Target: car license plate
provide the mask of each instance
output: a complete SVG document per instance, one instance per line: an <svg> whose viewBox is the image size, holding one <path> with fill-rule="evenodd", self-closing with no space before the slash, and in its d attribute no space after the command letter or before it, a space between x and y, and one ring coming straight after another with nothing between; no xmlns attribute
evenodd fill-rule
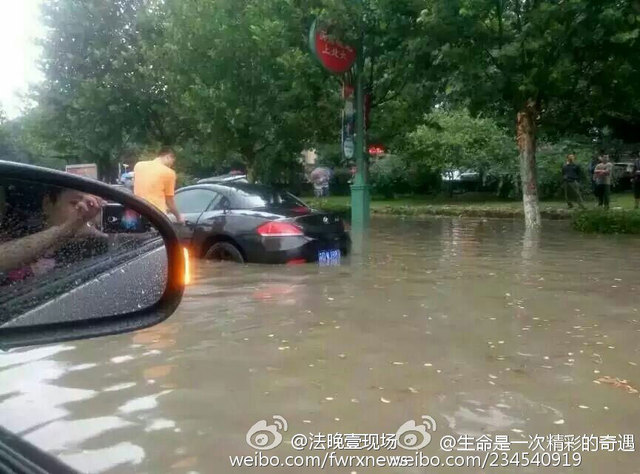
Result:
<svg viewBox="0 0 640 474"><path fill-rule="evenodd" d="M341 250L322 250L318 252L318 262L320 266L336 266L340 265L341 261Z"/></svg>

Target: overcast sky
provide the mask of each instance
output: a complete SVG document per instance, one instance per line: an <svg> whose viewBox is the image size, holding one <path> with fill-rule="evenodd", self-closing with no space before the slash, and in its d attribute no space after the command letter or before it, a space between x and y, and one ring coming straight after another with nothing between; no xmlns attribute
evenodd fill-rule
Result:
<svg viewBox="0 0 640 474"><path fill-rule="evenodd" d="M34 43L34 39L42 35L42 26L40 22L40 11L39 7L43 0L0 0L0 71L0 105L8 117L12 118L20 114L23 103L18 94L26 92L29 83L38 82L41 78L37 65L39 50Z"/></svg>

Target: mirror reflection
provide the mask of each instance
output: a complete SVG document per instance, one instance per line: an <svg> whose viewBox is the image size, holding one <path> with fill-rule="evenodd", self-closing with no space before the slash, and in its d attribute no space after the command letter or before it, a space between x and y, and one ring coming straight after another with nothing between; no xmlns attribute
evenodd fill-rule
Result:
<svg viewBox="0 0 640 474"><path fill-rule="evenodd" d="M155 228L142 216L118 203L68 188L63 188L25 181L0 179L0 326L8 327L43 324L115 315L143 309L156 303L163 294L167 279L167 258L163 240Z"/></svg>

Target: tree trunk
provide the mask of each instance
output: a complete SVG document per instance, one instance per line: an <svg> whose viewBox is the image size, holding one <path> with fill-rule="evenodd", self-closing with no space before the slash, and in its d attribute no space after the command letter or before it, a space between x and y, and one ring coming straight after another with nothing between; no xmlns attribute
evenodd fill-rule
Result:
<svg viewBox="0 0 640 474"><path fill-rule="evenodd" d="M536 161L536 128L535 121L538 113L535 101L529 100L517 115L517 139L519 150L520 168L523 202L525 218L525 225L527 229L536 229L541 227L541 219L538 201Z"/></svg>

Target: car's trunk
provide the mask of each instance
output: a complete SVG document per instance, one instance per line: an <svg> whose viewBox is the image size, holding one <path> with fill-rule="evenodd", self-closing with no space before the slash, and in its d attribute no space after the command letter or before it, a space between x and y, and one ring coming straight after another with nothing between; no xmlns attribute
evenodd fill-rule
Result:
<svg viewBox="0 0 640 474"><path fill-rule="evenodd" d="M344 233L344 225L342 220L338 215L329 213L318 212L314 212L303 216L295 217L292 220L304 230L305 234L313 237L331 234Z"/></svg>

